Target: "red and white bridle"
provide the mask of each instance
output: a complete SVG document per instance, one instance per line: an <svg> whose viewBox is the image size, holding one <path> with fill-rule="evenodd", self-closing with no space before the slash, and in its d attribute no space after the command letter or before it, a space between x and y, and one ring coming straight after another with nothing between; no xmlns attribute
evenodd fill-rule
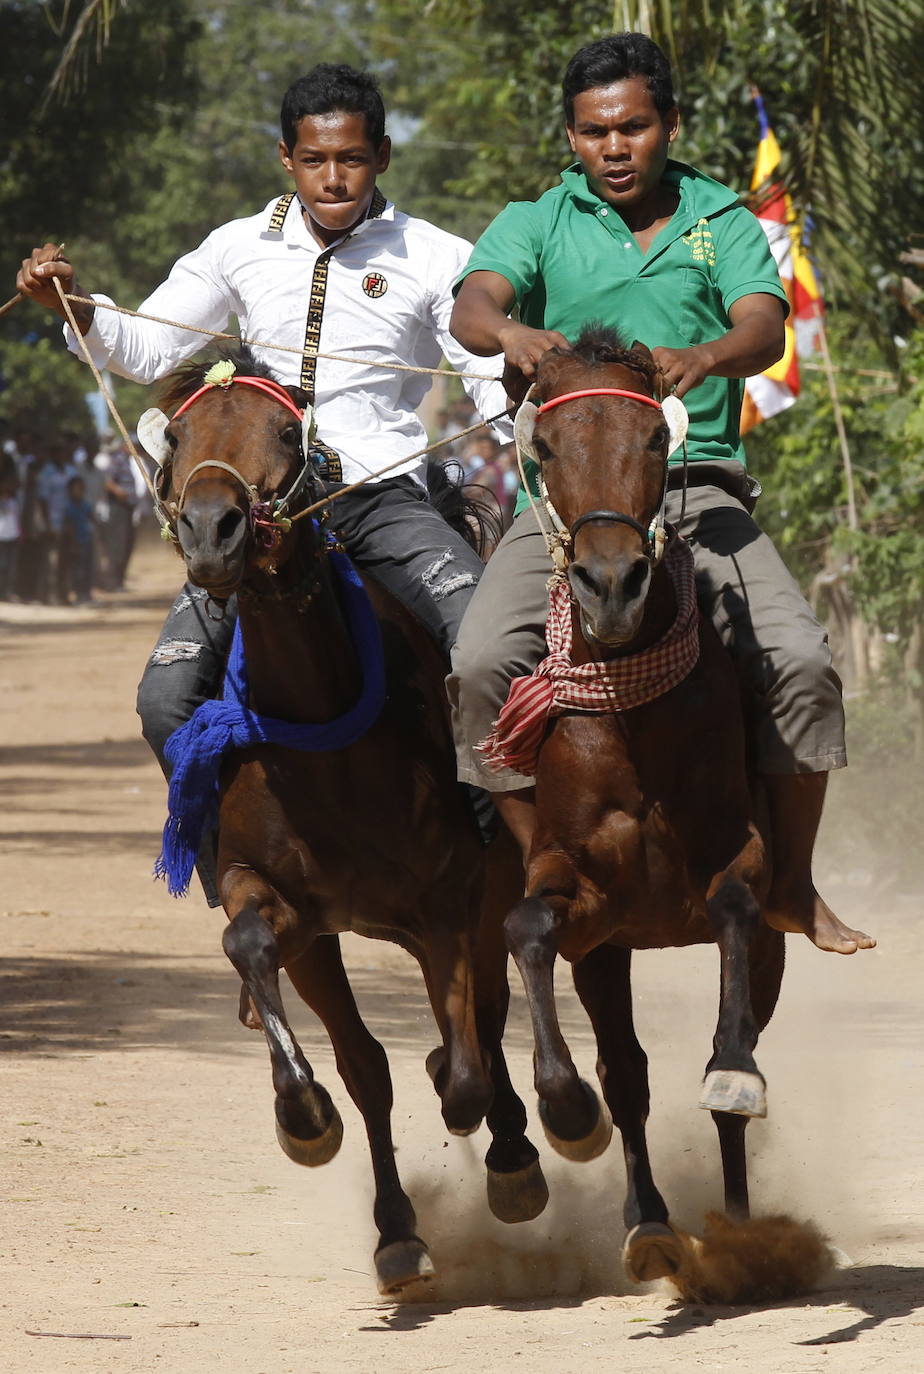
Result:
<svg viewBox="0 0 924 1374"><path fill-rule="evenodd" d="M538 507L529 495L557 570L562 571L567 566L577 533L587 523L604 522L625 524L640 534L647 556L655 563L659 562L664 550L665 537L663 519L667 487L666 465L668 456L684 441L688 420L686 409L678 398L670 395L660 402L647 394L621 388L597 387L569 392L553 397L537 406L526 398L518 411L515 426L518 462L527 492L529 488L522 463L522 454L526 453L538 465L540 495L553 526L554 533L547 531L538 513ZM593 510L582 515L569 527L562 521L550 499L543 476L541 461L532 442L532 434L536 421L541 415L566 402L591 396L615 396L642 403L661 412L668 424L669 438L665 460L665 472L659 509L647 528L634 518L621 512L606 510Z"/></svg>

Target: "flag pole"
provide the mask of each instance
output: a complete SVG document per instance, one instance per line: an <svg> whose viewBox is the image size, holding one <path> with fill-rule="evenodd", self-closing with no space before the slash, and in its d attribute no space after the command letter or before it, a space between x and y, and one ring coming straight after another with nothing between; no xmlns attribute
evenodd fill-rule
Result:
<svg viewBox="0 0 924 1374"><path fill-rule="evenodd" d="M824 319L820 315L817 320L818 328L817 335L825 372L840 449L846 487L848 528L855 533L859 527L852 460ZM854 601L850 593L848 583L849 631L856 685L861 691L866 687L869 676L869 638L866 626L861 616L857 614ZM855 559L851 553L848 563L848 572L852 573L855 568Z"/></svg>
<svg viewBox="0 0 924 1374"><path fill-rule="evenodd" d="M823 317L820 314L817 318L817 332L833 413L839 444L846 485L848 526L851 531L855 532L859 529L856 502L853 468L848 439L838 392L835 373L830 351L827 333Z"/></svg>

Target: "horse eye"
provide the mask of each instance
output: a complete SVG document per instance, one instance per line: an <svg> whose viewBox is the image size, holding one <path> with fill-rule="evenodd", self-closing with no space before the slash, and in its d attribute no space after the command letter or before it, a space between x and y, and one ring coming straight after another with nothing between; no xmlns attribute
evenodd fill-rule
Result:
<svg viewBox="0 0 924 1374"><path fill-rule="evenodd" d="M541 462L549 461L554 456L546 443L540 438L534 436L533 442L533 446L538 457Z"/></svg>
<svg viewBox="0 0 924 1374"><path fill-rule="evenodd" d="M281 432L281 439L288 445L292 447L299 447L301 440L301 427L294 423L286 426Z"/></svg>
<svg viewBox="0 0 924 1374"><path fill-rule="evenodd" d="M652 435L648 445L649 449L655 451L659 450L669 442L669 428L665 425L661 425L656 429Z"/></svg>

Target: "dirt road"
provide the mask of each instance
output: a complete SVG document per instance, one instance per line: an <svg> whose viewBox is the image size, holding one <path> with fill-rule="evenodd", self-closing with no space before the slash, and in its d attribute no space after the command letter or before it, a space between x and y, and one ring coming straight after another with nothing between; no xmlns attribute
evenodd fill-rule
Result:
<svg viewBox="0 0 924 1374"><path fill-rule="evenodd" d="M179 572L162 546L145 546L134 567L133 591L91 610L0 607L0 977L1 1146L3 1166L0 1367L13 1372L312 1374L316 1372L640 1370L863 1371L924 1370L924 1013L922 900L828 884L846 914L880 937L880 949L848 959L818 953L792 936L781 1004L758 1052L770 1089L770 1119L751 1124L752 1195L760 1211L783 1209L819 1223L846 1262L826 1289L798 1302L759 1308L680 1307L662 1287L633 1288L620 1272L622 1170L618 1144L590 1166L570 1166L543 1149L553 1202L537 1222L509 1229L491 1219L483 1199L484 1131L464 1142L446 1136L422 1061L435 1039L418 972L397 949L349 941L348 958L364 1015L389 1052L395 1084L398 1161L442 1279L425 1302L395 1306L375 1296L370 1178L361 1124L338 1080L322 1035L290 991L292 1019L319 1077L335 1094L347 1131L340 1156L316 1174L291 1165L274 1142L271 1086L263 1040L237 1025L237 979L220 950L221 919L197 896L177 904L149 877L165 806L163 782L138 733L133 689ZM695 1105L713 1028L718 978L714 950L642 955L636 973L639 1035L649 1054L653 1094L650 1135L656 1176L677 1221L695 1231L719 1199L717 1147L710 1118ZM520 989L516 987L509 1040L514 1078L528 1096L531 1048ZM585 1019L572 994L565 1003L566 1030L582 1071L591 1077L594 1057Z"/></svg>

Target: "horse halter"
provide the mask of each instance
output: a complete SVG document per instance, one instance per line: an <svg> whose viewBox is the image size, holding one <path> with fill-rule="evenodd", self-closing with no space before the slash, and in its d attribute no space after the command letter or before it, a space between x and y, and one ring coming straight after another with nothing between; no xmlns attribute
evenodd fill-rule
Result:
<svg viewBox="0 0 924 1374"><path fill-rule="evenodd" d="M556 532L554 536L546 536L553 562L562 570L568 559L568 545L573 550L577 534L587 523L606 522L625 525L637 532L642 541L645 554L656 565L662 557L666 540L663 519L667 485L665 459L665 477L658 511L647 528L632 516L621 512L604 509L586 512L566 527L550 499L537 455L540 494ZM646 394L621 388L597 387L568 392L552 398L535 408L535 418L563 403L590 396L616 396L642 403L664 414L665 404ZM682 410L679 400L675 405ZM668 404L675 398L667 398Z"/></svg>
<svg viewBox="0 0 924 1374"><path fill-rule="evenodd" d="M205 460L194 467L187 475L178 498L171 509L162 504L165 514L172 515L171 526L183 508L191 479L206 468L217 468L227 472L241 485L247 498L250 528L256 537L268 550L276 545L281 535L291 527L290 509L315 476L311 463L309 443L312 429L312 415L309 407L305 412L298 408L284 387L271 379L235 374L232 364L218 363L205 374L205 383L181 404L171 418L175 420L205 395L216 389L227 390L232 384L245 385L262 392L285 407L299 422L302 432L301 452L302 466L286 494L270 503L261 499L258 491L234 466L221 460ZM160 463L155 479L158 492L162 488L164 473Z"/></svg>

